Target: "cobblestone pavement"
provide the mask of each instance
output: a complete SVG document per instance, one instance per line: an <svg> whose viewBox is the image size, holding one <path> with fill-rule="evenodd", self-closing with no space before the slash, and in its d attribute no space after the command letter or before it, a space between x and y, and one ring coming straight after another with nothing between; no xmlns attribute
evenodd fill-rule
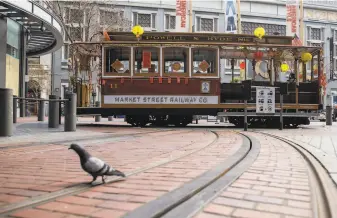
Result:
<svg viewBox="0 0 337 218"><path fill-rule="evenodd" d="M261 147L260 153L257 159L249 169L243 174L231 185L224 190L219 196L214 199L197 214L193 218L212 218L229 217L252 218L288 218L313 217L313 205L307 166L302 156L290 146L280 141L258 134L249 133L260 141Z"/></svg>
<svg viewBox="0 0 337 218"><path fill-rule="evenodd" d="M332 126L326 126L324 122L312 122L312 124L308 126L303 126L297 129L286 129L281 131L277 130L258 130L263 131L284 137L289 139L299 144L317 158L325 168L329 172L331 177L337 186L337 123L334 121Z"/></svg>
<svg viewBox="0 0 337 218"><path fill-rule="evenodd" d="M78 183L90 182L92 178L85 174L80 167L79 159L76 153L68 150L69 142L67 147L61 144L47 144L36 146L12 148L3 150L0 154L0 164L1 168L0 177L0 205L19 202L28 198L59 190ZM173 158L199 148L212 141L215 137L213 133L205 131L199 131L183 130L181 131L168 131L145 134L141 136L117 141L112 138L110 140L102 140L97 136L90 141L82 143L90 153L103 159L113 166L123 171L128 172L157 162L167 158Z"/></svg>
<svg viewBox="0 0 337 218"><path fill-rule="evenodd" d="M99 186L73 196L63 197L51 202L36 207L15 212L12 216L19 217L71 217L80 216L103 217L119 217L132 210L168 192L177 188L215 166L237 151L240 147L242 143L242 137L231 132L221 132L219 140L213 144L192 154L169 163L145 171L131 176L125 180ZM120 143L108 147L104 146L93 146L90 151L98 156L102 157L117 168L129 172L141 166L169 157L174 159L189 151L200 149L214 140L214 135L210 132L198 130L192 131L179 131L179 134L173 134L163 133L156 141L160 140L160 143L154 143L154 136L146 136L146 140L142 141ZM62 179L58 176L53 177L59 181L53 181L61 188L70 183L88 181L89 177L84 175L79 168L78 158L74 153L64 155L64 159L60 161L65 167L64 161L68 161L66 168L73 168L71 174L76 173L76 178L69 179L68 177ZM44 165L49 166L56 161L54 159ZM49 175L55 173L49 169ZM122 153L116 155L117 150ZM114 148L114 152L109 150ZM49 183L47 187L52 187ZM66 176L61 174L62 178Z"/></svg>

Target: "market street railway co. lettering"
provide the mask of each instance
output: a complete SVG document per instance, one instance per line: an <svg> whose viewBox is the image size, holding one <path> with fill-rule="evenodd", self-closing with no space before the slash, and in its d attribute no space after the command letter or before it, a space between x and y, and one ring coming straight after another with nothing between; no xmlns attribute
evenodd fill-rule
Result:
<svg viewBox="0 0 337 218"><path fill-rule="evenodd" d="M203 97L197 96L199 97L192 96L188 96L180 97L182 96L170 97L165 96L159 97L144 97L136 96L138 97L124 96L117 96L113 97L113 102L116 103L126 103L143 104L141 103L150 104L206 104L208 103L208 99L207 97Z"/></svg>
<svg viewBox="0 0 337 218"><path fill-rule="evenodd" d="M222 42L236 42L234 43L242 42L246 42L250 43L255 42L255 39L252 37L229 36L180 36L172 36L168 35L166 36L148 35L144 35L141 40L150 41L163 41L170 42L168 41L174 42L195 41Z"/></svg>

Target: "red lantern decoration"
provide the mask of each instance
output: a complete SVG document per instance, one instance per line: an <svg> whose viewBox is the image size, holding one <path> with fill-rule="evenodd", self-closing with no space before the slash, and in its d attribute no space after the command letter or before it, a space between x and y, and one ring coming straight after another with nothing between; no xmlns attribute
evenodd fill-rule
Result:
<svg viewBox="0 0 337 218"><path fill-rule="evenodd" d="M245 62L241 62L240 65L240 69L245 69L246 63Z"/></svg>
<svg viewBox="0 0 337 218"><path fill-rule="evenodd" d="M254 59L259 61L262 60L263 56L263 52L259 51L258 51L254 53Z"/></svg>

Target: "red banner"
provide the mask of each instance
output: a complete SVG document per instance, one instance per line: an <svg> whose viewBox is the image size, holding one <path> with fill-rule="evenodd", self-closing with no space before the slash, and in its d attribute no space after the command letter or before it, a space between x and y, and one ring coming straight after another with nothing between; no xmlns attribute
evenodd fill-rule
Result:
<svg viewBox="0 0 337 218"><path fill-rule="evenodd" d="M187 27L186 26L186 0L176 0L176 16L181 16L181 21L180 26L183 28Z"/></svg>
<svg viewBox="0 0 337 218"><path fill-rule="evenodd" d="M143 58L142 67L145 68L151 68L151 52L145 51L143 51Z"/></svg>

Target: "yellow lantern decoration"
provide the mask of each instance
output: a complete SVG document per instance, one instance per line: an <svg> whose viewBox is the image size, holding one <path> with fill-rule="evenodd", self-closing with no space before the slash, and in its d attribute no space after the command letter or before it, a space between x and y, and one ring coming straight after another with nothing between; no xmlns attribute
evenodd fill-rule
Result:
<svg viewBox="0 0 337 218"><path fill-rule="evenodd" d="M289 69L289 65L285 63L284 63L282 64L281 65L281 72L287 72Z"/></svg>
<svg viewBox="0 0 337 218"><path fill-rule="evenodd" d="M132 28L132 33L138 38L144 33L144 29L139 25L137 25Z"/></svg>
<svg viewBox="0 0 337 218"><path fill-rule="evenodd" d="M311 60L312 60L312 55L310 53L306 52L304 53L302 53L301 58L301 60L305 63Z"/></svg>
<svg viewBox="0 0 337 218"><path fill-rule="evenodd" d="M265 32L264 28L260 27L259 27L254 30L254 34L257 38L262 39L262 38L265 34Z"/></svg>

